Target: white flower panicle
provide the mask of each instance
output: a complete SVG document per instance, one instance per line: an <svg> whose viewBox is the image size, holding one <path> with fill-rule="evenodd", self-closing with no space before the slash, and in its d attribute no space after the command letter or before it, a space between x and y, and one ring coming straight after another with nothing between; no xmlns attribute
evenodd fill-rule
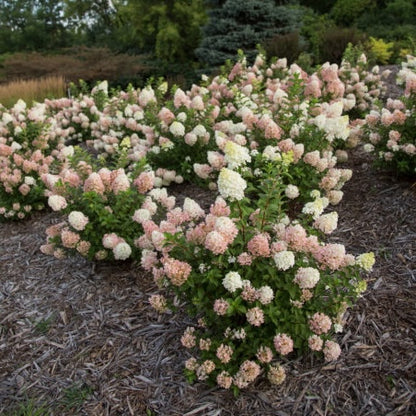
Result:
<svg viewBox="0 0 416 416"><path fill-rule="evenodd" d="M234 169L251 161L251 157L249 153L249 149L248 148L235 143L231 141L227 141L224 148L225 155L225 159L230 169Z"/></svg>
<svg viewBox="0 0 416 416"><path fill-rule="evenodd" d="M244 197L244 190L246 189L247 185L246 181L242 178L240 174L227 168L223 168L220 172L218 179L218 189L222 197L226 199L228 198L232 200L242 200Z"/></svg>
<svg viewBox="0 0 416 416"><path fill-rule="evenodd" d="M243 283L241 277L238 272L231 272L227 273L222 282L225 289L232 293L234 293L237 289L241 289L243 287Z"/></svg>
<svg viewBox="0 0 416 416"><path fill-rule="evenodd" d="M284 250L286 251L281 251L277 253L273 256L273 260L275 261L276 267L280 270L284 271L289 269L294 266L295 262L295 257L293 252L292 251L288 251Z"/></svg>
<svg viewBox="0 0 416 416"><path fill-rule="evenodd" d="M132 252L130 245L124 242L119 242L113 249L113 254L115 259L118 260L125 260L130 257L130 256Z"/></svg>
<svg viewBox="0 0 416 416"><path fill-rule="evenodd" d="M83 214L82 212L78 211L72 211L68 216L68 221L71 226L75 229L79 231L81 231L85 229L85 227L89 221L88 217Z"/></svg>

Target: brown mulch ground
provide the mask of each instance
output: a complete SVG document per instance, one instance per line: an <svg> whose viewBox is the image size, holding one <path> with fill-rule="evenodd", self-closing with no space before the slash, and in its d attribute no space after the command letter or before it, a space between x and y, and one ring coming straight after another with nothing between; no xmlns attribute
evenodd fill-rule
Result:
<svg viewBox="0 0 416 416"><path fill-rule="evenodd" d="M11 415L21 404L48 409L43 415L137 415L192 416L237 415L241 416L290 415L415 415L416 411L416 188L411 182L370 169L368 158L356 149L347 165L354 170L353 178L344 188L345 196L337 210L340 217L339 227L331 241L344 243L352 254L368 251L376 252L377 262L371 275L368 290L349 315L346 330L340 337L343 353L339 361L330 365L309 357L286 363L288 378L283 386L273 388L266 381L260 381L236 398L229 392L209 388L203 384L187 385L182 370L186 354L180 346L179 338L187 324L186 317L177 315L158 317L146 300L155 290L152 279L134 265L95 265L81 258L71 258L61 261L40 254L39 247L44 241L45 227L60 220L55 213L39 213L29 221L0 225L0 414ZM187 192L208 204L210 196L195 187Z"/></svg>

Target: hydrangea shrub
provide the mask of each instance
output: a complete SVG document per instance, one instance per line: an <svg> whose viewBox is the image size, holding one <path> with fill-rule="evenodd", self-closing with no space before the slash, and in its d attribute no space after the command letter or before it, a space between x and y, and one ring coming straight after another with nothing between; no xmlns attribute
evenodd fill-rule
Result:
<svg viewBox="0 0 416 416"><path fill-rule="evenodd" d="M400 174L416 176L416 137L415 133L416 121L416 58L412 56L408 56L407 61L402 63L402 68L398 75L398 84L404 86L404 95L396 99L388 98L385 106L380 106L376 109L372 110L365 118L365 125L363 126L365 143L364 148L366 151L374 154L376 159L375 164L380 167L384 167L394 171Z"/></svg>
<svg viewBox="0 0 416 416"><path fill-rule="evenodd" d="M381 89L377 69L367 73L364 67L324 64L311 76L295 64L288 66L284 58L268 64L260 54L252 66L248 66L244 56L213 78L205 77L187 92L175 87L167 95L167 84L161 81L155 86L109 95L104 81L90 93L67 99L49 100L32 108L2 109L0 160L6 172L1 178L5 192L18 190L29 201L27 186L39 185L39 196L52 210L62 213L64 221L47 228L47 242L40 250L57 258L78 254L92 260L136 260L152 274L160 290L148 300L161 313L172 307L172 295L186 301L188 311L199 323L186 329L180 341L194 355L185 363L189 380L209 381L223 388L243 389L264 373L273 385L285 380L284 361L297 353L312 351L332 362L341 354L335 333L342 331L344 313L366 288L363 273L371 270L375 259L372 252L353 256L340 244L327 243L325 238L337 228L338 215L332 208L342 200L342 187L352 174L351 170L337 168L337 161L345 160L344 143L356 141L363 132L363 120L349 120L358 105L360 115L373 110ZM218 195L208 213L189 197L180 208L164 186L185 181L206 185ZM79 145L91 153L87 156L71 145ZM21 166L27 176L19 176L17 167Z"/></svg>
<svg viewBox="0 0 416 416"><path fill-rule="evenodd" d="M64 140L55 129L55 120L47 115L45 104L38 104L29 109L21 99L9 110L0 107L0 220L5 219L13 220L26 218L33 210L38 210L44 207L46 200L44 194L45 187L40 179L41 175L49 172L58 161L58 155L64 159L66 154L60 153Z"/></svg>
<svg viewBox="0 0 416 416"><path fill-rule="evenodd" d="M138 241L143 231L142 224L157 214L159 207L163 206L167 209L171 209L175 203L174 197L169 197L165 189L154 189L154 173L144 169L144 162L131 174L127 174L123 168L110 170L104 167L95 172L91 165L81 161L73 168L63 169L59 175L45 174L42 179L48 190L48 204L52 210L60 212L66 216L65 221L51 226L46 230L47 242L40 248L43 253L60 258L77 253L91 260L125 260L140 256Z"/></svg>
<svg viewBox="0 0 416 416"><path fill-rule="evenodd" d="M188 327L180 340L182 345L194 353L185 365L189 380L209 381L223 388L238 390L246 387L262 373L266 374L272 384L281 384L285 378L284 360L297 352L312 351L322 355L326 361L336 360L341 351L334 335L342 330L344 313L367 287L359 271L370 271L374 262L374 256L371 252L356 257L346 253L344 245L324 243L322 237L336 229L337 221L336 212L322 214L329 201L316 190L312 192L313 200L303 206L301 219L291 218L287 215L290 199L298 193L284 183L288 172L281 161L269 161L260 155L259 160L265 164L255 186L249 183L250 178L235 170L223 168L218 179L219 196L206 215L195 202L188 200L182 209L177 208L168 215L170 231L160 234L156 244L143 250L141 261L142 267L152 272L156 282L163 291L187 301L188 312L198 319L198 325ZM156 310L163 312L170 308L169 295L155 294L149 300ZM149 247L155 235L151 234L145 244ZM251 202L253 196L257 202L254 206Z"/></svg>

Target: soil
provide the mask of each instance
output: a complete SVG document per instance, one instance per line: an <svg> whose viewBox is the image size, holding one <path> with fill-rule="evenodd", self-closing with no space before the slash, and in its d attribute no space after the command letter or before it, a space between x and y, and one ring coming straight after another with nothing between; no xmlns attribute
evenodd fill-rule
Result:
<svg viewBox="0 0 416 416"><path fill-rule="evenodd" d="M416 414L416 186L413 181L372 169L370 157L357 148L352 151L345 166L354 170L353 178L344 187L344 198L338 207L339 227L331 236L331 241L343 243L352 255L374 250L376 263L368 281L368 289L348 315L344 333L338 337L343 353L337 362L328 364L310 356L285 363L288 378L282 386L272 387L266 380L260 380L235 398L230 392L208 387L202 383L188 385L183 374L183 363L188 356L180 344L180 337L189 322L187 317L179 314L159 316L149 305L147 299L156 289L151 277L135 264L95 264L80 257L59 260L43 255L38 249L45 239L44 228L61 220L55 212L38 213L26 221L0 224L0 415L110 415L215 416L236 415L243 416L300 415L403 416ZM212 194L193 186L174 188L177 197L191 196L207 208L212 200Z"/></svg>

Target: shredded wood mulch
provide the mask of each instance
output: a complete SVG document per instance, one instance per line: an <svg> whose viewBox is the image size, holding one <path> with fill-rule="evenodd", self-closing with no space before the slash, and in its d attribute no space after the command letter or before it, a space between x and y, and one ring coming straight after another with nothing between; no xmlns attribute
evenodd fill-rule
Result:
<svg viewBox="0 0 416 416"><path fill-rule="evenodd" d="M38 249L45 239L44 231L47 226L60 220L56 213L38 213L29 221L0 224L0 414L32 414L16 413L20 406L46 409L44 415L137 415L192 416L239 415L243 416L290 415L416 415L416 184L370 168L369 158L356 149L346 165L354 170L353 179L344 187L345 197L337 209L340 218L338 230L331 236L331 241L344 243L353 255L374 250L377 259L366 293L349 313L345 332L338 337L344 353L336 363L328 364L310 356L285 363L288 378L281 387L272 387L265 380L261 380L235 398L230 392L208 387L202 383L188 385L183 375L183 363L187 357L179 338L190 321L181 315L159 315L148 305L148 296L156 291L152 278L134 264L94 264L79 257L60 260L43 255ZM195 187L184 189L178 187L173 191L180 197L184 192L208 206L213 196Z"/></svg>

